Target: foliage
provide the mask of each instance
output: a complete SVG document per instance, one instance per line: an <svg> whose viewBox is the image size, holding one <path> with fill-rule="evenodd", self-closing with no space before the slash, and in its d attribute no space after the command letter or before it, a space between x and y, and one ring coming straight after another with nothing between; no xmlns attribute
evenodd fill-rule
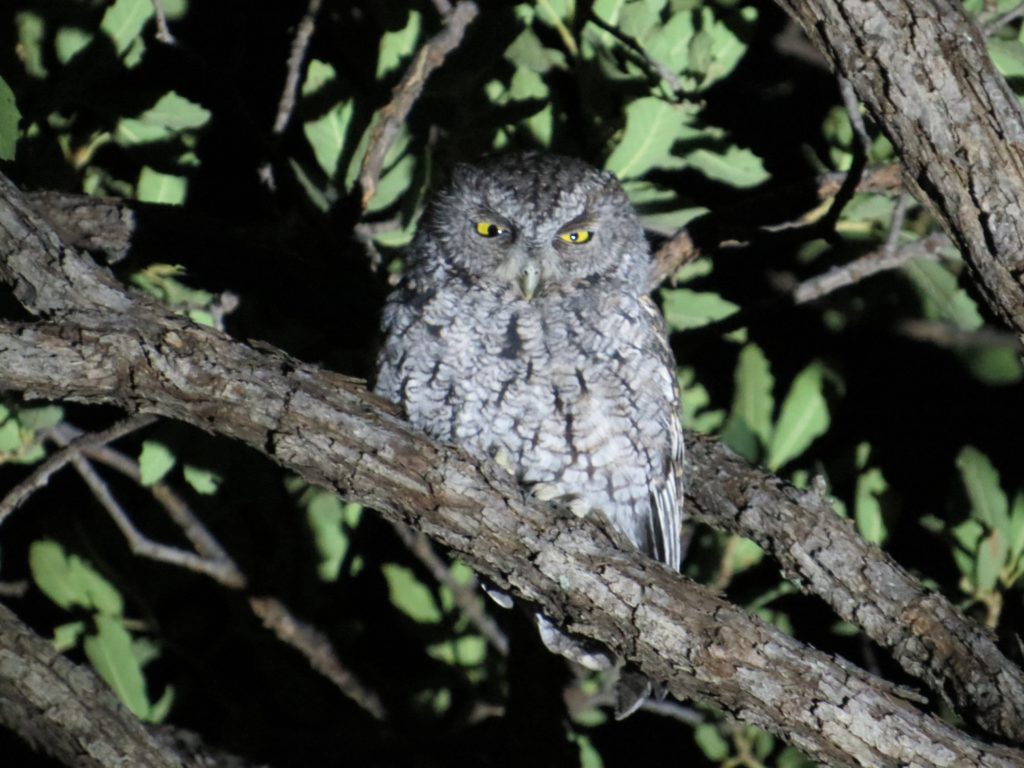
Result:
<svg viewBox="0 0 1024 768"><path fill-rule="evenodd" d="M1004 435L1020 432L1021 365L1016 344L1002 335L969 289L959 255L944 245L879 275L796 306L791 293L801 282L863 257L921 244L938 230L932 215L894 189L864 188L845 201L815 192L821 175L855 168L862 143L828 73L783 59L774 46L782 18L771 4L733 0L550 0L481 4L481 14L395 130L379 178L365 201L360 174L400 81L416 55L443 26L432 2L367 1L326 5L296 76L293 110L275 131L300 3L251 6L162 0L175 45L159 42L151 0L16 1L0 14L13 39L0 38L0 169L24 186L140 201L140 236L126 261L112 266L120 278L186 317L355 375L370 375L381 295L402 273L401 249L411 238L428 189L458 162L517 147L577 154L619 176L657 247L683 226L701 251L656 292L672 336L686 428L718 435L742 456L802 487L824 485L837 514L850 516L863 537L915 568L999 634L1019 624L1024 552L1024 477ZM481 613L522 646L534 636L530 618L490 605L467 566L405 544L370 511L289 476L231 445L169 423L116 444L134 476L94 463L140 528L163 541L193 541L163 518L167 493L193 510L243 565L254 594L277 595L325 635L352 675L380 693L391 721L380 725L271 639L237 594L166 564L141 565L80 485L59 477L3 525L3 580L31 576L59 648L86 658L135 714L147 720L207 724L230 747L267 761L294 760L340 743L356 765L401 733L409 735L402 756L429 754L441 764L505 758L506 744L525 683L478 622ZM771 623L860 663L867 644L821 606L807 606L752 541L697 529L684 568ZM536 676L559 707L566 688L571 717L553 715L542 747L586 766L634 764L638 740L602 710L608 678L559 668ZM693 727L640 714L682 760L702 765L803 767L807 759L778 740L704 708L688 711ZM102 428L112 415L70 404L42 404L0 399L0 470L7 489L45 458L60 425ZM1018 93L1024 92L1024 29L1018 20L989 37L991 57ZM869 169L897 161L893 146L868 123ZM1017 0L965 0L970 13L998 14ZM312 734L297 747L291 733Z"/></svg>

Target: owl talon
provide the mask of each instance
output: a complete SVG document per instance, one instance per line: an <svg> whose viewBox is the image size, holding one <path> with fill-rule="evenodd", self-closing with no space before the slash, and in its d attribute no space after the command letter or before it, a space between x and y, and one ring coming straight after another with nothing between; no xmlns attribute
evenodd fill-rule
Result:
<svg viewBox="0 0 1024 768"><path fill-rule="evenodd" d="M501 468L510 474L515 474L515 469L513 463L512 458L506 449L502 447L496 451L493 457L494 462Z"/></svg>
<svg viewBox="0 0 1024 768"><path fill-rule="evenodd" d="M531 487L531 494L540 501L550 501L556 499L565 495L563 491L558 485L550 483L537 483Z"/></svg>
<svg viewBox="0 0 1024 768"><path fill-rule="evenodd" d="M591 512L592 508L586 500L581 498L576 498L568 502L568 507L572 514L578 518L584 518Z"/></svg>

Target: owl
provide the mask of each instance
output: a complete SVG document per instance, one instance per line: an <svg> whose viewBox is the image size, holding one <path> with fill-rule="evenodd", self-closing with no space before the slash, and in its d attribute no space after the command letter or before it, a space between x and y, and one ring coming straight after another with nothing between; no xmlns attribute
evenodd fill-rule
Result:
<svg viewBox="0 0 1024 768"><path fill-rule="evenodd" d="M457 445L478 459L493 459L541 498L566 498L577 515L597 510L641 551L678 571L681 558L680 542L683 445L675 368L662 317L648 295L652 258L640 222L615 176L575 159L544 153L516 153L457 167L450 183L430 200L408 252L404 277L386 303L383 318L384 342L378 361L377 393L401 406L410 422L438 441Z"/></svg>

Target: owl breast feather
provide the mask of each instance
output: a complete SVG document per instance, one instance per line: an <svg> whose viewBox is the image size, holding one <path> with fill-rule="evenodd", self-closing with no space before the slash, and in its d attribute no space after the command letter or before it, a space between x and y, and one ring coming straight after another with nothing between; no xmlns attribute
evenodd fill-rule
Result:
<svg viewBox="0 0 1024 768"><path fill-rule="evenodd" d="M512 301L460 284L420 293L416 301L396 293L385 312L386 341L380 357L377 393L401 405L410 421L437 440L458 445L481 460L501 455L522 483L555 485L560 493L600 510L643 551L673 564L672 547L665 544L666 537L678 536L677 512L659 507L675 503L677 479L672 465L678 428L674 371L660 322L654 322L646 299L626 293L586 293L531 301Z"/></svg>

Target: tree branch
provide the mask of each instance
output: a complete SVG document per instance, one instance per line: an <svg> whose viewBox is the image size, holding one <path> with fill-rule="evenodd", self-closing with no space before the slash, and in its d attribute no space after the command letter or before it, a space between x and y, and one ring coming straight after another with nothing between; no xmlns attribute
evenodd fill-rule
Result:
<svg viewBox="0 0 1024 768"><path fill-rule="evenodd" d="M78 308L51 308L59 323L0 323L0 384L30 396L114 404L131 413L156 413L240 440L307 479L380 511L387 519L411 525L458 554L502 589L532 602L569 631L601 643L666 685L676 697L710 700L741 719L777 733L828 765L929 764L1000 766L1020 765L1024 755L1010 749L987 745L915 709L882 681L802 644L635 551L621 551L593 521L577 519L531 499L500 470L476 464L456 449L437 445L397 417L394 408L367 392L359 381L300 363L281 352L257 350L171 313L148 299L128 296L105 270L63 247L51 229L27 209L19 193L0 176L0 273L38 313L37 297L51 305L61 296L76 302L68 275L78 280ZM944 656L933 668L954 668L943 680L962 673L961 662L996 670L1011 682L999 690L994 723L1020 728L1023 696L1012 688L1022 677L989 640L940 596L929 595L882 552L863 543L824 501L748 467L712 441L690 437L690 497L697 516L760 538L794 577L869 627L902 627L904 640L927 661ZM954 634L960 643L930 650L928 632ZM988 654L964 660L957 653L977 653L974 641L985 641ZM99 309L96 296L110 297L117 311ZM46 291L24 290L46 276ZM973 685L960 685L967 695L979 693ZM981 710L970 698L961 705Z"/></svg>
<svg viewBox="0 0 1024 768"><path fill-rule="evenodd" d="M984 39L957 1L941 0L776 0L800 25L837 72L850 81L859 98L888 136L902 161L906 186L940 221L969 264L973 278L990 308L1020 334L1024 332L1024 215L1024 120L1016 97L989 60Z"/></svg>

